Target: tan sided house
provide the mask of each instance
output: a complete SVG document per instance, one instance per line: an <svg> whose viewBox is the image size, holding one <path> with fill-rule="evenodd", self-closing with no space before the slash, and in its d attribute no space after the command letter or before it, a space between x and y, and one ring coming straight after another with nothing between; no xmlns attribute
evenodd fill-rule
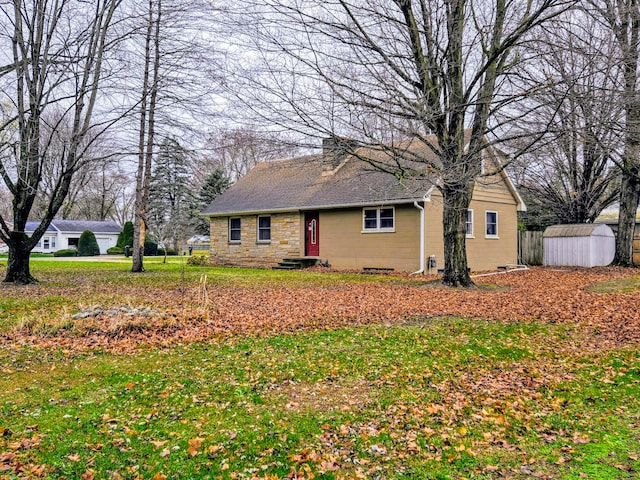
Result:
<svg viewBox="0 0 640 480"><path fill-rule="evenodd" d="M260 163L206 208L202 215L210 216L211 262L216 265L271 267L286 259L318 259L340 269L389 269L412 272L427 271L429 257L435 258L438 269L443 267L442 197L436 187L437 179L426 174L402 179L380 171L355 156L338 154L329 140L323 143L324 153L278 161ZM479 178L476 183L467 219L467 254L470 268L475 271L495 269L499 266L517 263L517 212L525 209L524 203L504 171ZM484 163L494 166L501 163L500 152L489 147L485 153ZM359 148L355 153L362 157L381 159L386 155Z"/></svg>

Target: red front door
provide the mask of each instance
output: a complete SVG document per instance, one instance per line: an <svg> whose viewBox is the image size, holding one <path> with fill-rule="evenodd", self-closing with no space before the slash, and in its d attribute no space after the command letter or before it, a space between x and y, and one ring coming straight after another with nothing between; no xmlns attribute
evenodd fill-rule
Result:
<svg viewBox="0 0 640 480"><path fill-rule="evenodd" d="M318 213L307 213L305 216L306 230L305 253L306 256L318 257L320 253L319 248L319 217Z"/></svg>

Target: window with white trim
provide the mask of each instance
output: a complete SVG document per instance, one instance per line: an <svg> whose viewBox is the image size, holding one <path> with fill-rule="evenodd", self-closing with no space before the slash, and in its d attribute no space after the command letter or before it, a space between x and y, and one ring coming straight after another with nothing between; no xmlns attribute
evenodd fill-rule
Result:
<svg viewBox="0 0 640 480"><path fill-rule="evenodd" d="M392 207L378 207L374 208L363 208L363 230L368 232L372 231L379 232L393 232L395 227L395 209Z"/></svg>
<svg viewBox="0 0 640 480"><path fill-rule="evenodd" d="M258 222L257 229L258 227L257 238L258 242L269 242L271 239L271 216L258 216Z"/></svg>
<svg viewBox="0 0 640 480"><path fill-rule="evenodd" d="M241 241L241 217L229 217L229 242L237 243Z"/></svg>
<svg viewBox="0 0 640 480"><path fill-rule="evenodd" d="M485 233L486 237L498 237L498 213L495 211L485 211Z"/></svg>
<svg viewBox="0 0 640 480"><path fill-rule="evenodd" d="M473 222L474 218L472 209L468 209L466 212L465 232L467 237L473 237L474 235L474 227Z"/></svg>

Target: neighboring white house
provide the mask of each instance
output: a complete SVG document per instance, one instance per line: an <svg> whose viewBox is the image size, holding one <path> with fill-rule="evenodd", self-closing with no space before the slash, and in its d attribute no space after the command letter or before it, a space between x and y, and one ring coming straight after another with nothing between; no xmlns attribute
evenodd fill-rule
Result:
<svg viewBox="0 0 640 480"><path fill-rule="evenodd" d="M79 239L82 233L86 230L93 232L96 238L101 254L106 254L108 249L116 245L118 236L122 230L121 226L114 222L110 221L55 220L54 220L53 220L45 233L40 240L38 244L32 251L39 253L52 253L56 251L64 249L77 248ZM27 222L26 232L31 235L40 222Z"/></svg>

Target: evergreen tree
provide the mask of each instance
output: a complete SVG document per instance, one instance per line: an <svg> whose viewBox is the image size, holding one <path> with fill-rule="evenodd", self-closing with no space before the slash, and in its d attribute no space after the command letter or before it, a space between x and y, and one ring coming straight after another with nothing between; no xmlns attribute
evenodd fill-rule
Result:
<svg viewBox="0 0 640 480"><path fill-rule="evenodd" d="M100 250L95 236L93 232L89 230L85 230L81 235L78 241L78 256L87 256L100 255Z"/></svg>
<svg viewBox="0 0 640 480"><path fill-rule="evenodd" d="M122 232L118 236L116 246L120 248L124 249L127 244L130 248L133 246L134 230L134 226L131 221L127 221L124 225Z"/></svg>
<svg viewBox="0 0 640 480"><path fill-rule="evenodd" d="M209 222L198 214L230 186L230 180L222 168L217 168L206 177L199 191L194 203L194 207L191 213L192 224L196 233L200 235L209 235Z"/></svg>
<svg viewBox="0 0 640 480"><path fill-rule="evenodd" d="M188 152L174 138L166 138L161 144L151 179L147 222L149 229L161 243L169 243L165 247L170 246L178 250L180 241L184 241L189 235L189 213L193 195L191 191L191 176Z"/></svg>

